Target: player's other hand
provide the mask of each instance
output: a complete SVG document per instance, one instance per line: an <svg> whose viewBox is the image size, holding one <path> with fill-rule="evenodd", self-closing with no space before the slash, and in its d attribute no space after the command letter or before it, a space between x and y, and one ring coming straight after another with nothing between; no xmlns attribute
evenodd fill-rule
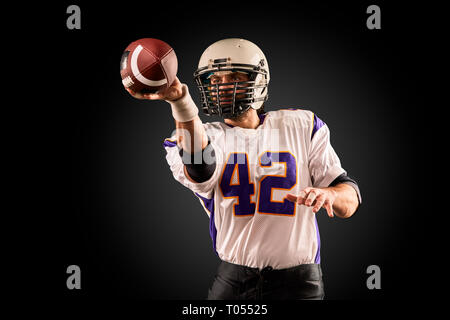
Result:
<svg viewBox="0 0 450 320"><path fill-rule="evenodd" d="M176 76L174 81L170 87L160 90L156 93L145 93L145 94L134 92L127 88L125 88L134 98L144 100L162 100L173 101L181 98L183 94L182 89L182 84Z"/></svg>
<svg viewBox="0 0 450 320"><path fill-rule="evenodd" d="M301 191L298 196L291 194L287 194L286 198L290 201L304 206L313 207L313 212L315 213L323 207L325 208L330 218L334 217L333 210L333 204L336 198L336 192L329 188L316 188L308 187Z"/></svg>

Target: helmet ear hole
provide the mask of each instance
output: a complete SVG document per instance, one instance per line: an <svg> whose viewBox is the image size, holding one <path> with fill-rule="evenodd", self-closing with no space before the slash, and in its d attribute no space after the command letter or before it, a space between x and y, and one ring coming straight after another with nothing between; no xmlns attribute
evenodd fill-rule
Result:
<svg viewBox="0 0 450 320"><path fill-rule="evenodd" d="M265 91L267 87L264 87L262 91L261 92L262 95Z"/></svg>

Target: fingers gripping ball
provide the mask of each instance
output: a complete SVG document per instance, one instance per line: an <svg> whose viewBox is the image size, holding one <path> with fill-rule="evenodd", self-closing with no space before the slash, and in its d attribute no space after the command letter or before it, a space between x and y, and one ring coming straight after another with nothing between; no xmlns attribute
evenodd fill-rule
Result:
<svg viewBox="0 0 450 320"><path fill-rule="evenodd" d="M123 85L134 92L145 94L146 93L154 93L161 89L169 87L173 82L176 76L178 64L176 55L171 46L161 40L150 38L144 38L133 42L127 47L122 55L120 66L120 71Z"/></svg>

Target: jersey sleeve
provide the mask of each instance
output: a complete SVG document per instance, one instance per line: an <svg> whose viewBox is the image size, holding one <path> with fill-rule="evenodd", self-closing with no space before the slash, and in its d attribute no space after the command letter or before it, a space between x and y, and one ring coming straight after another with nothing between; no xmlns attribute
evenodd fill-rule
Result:
<svg viewBox="0 0 450 320"><path fill-rule="evenodd" d="M186 175L183 162L179 153L179 149L176 140L176 135L166 139L163 144L167 153L166 158L171 171L175 179L183 185L188 188L195 193L199 193L204 197L210 197L213 193L214 186L216 185L220 171L220 163L222 163L222 153L218 150L220 150L213 140L210 140L210 142L215 151L216 159L216 167L213 174L209 180L199 183L191 181Z"/></svg>
<svg viewBox="0 0 450 320"><path fill-rule="evenodd" d="M341 167L340 161L330 142L330 132L328 126L315 116L314 120L309 156L309 168L313 185L313 187L327 187L340 175L347 172Z"/></svg>

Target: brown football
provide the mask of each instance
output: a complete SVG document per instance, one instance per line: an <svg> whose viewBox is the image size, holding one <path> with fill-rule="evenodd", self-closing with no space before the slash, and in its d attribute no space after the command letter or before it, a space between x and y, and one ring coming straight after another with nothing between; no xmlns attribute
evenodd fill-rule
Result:
<svg viewBox="0 0 450 320"><path fill-rule="evenodd" d="M163 41L151 38L144 38L133 42L127 47L122 55L120 66L120 71L123 85L135 92L142 93L154 93L161 89L169 87L173 82L176 76L178 64L176 55L172 47Z"/></svg>

